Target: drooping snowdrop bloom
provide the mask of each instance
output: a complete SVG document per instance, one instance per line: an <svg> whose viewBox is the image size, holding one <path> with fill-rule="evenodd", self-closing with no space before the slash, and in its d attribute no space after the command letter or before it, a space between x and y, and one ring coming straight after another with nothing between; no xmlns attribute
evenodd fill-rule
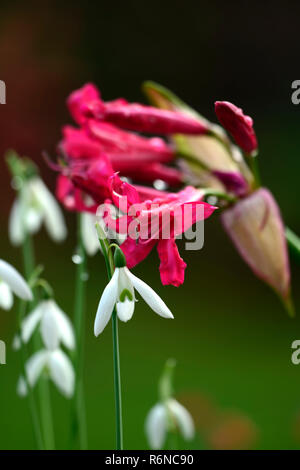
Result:
<svg viewBox="0 0 300 470"><path fill-rule="evenodd" d="M154 312L165 318L174 318L170 310L154 290L143 281L131 273L126 266L125 258L121 250L118 247L115 252L115 271L110 281L104 290L98 306L94 327L94 333L96 337L102 332L109 321L115 307L119 320L126 322L131 319L134 312L135 304L135 289L139 293Z"/></svg>
<svg viewBox="0 0 300 470"><path fill-rule="evenodd" d="M89 256L94 256L100 247L96 229L95 227L96 219L95 215L88 212L83 212L81 222L81 232L83 244L86 251Z"/></svg>
<svg viewBox="0 0 300 470"><path fill-rule="evenodd" d="M164 402L158 403L151 409L146 419L145 430L149 444L152 449L162 449L164 445L168 431L178 430L185 440L192 440L195 432L193 420L191 415L188 410L173 398L170 398Z"/></svg>
<svg viewBox="0 0 300 470"><path fill-rule="evenodd" d="M32 388L34 387L43 372L47 373L49 377L53 382L62 394L69 398L71 398L74 392L75 375L73 367L71 362L67 355L60 349L50 350L42 349L31 356L26 363L25 367L26 373L26 380L21 376L18 382L17 391L20 396L24 396L28 393L27 384Z"/></svg>
<svg viewBox="0 0 300 470"><path fill-rule="evenodd" d="M13 293L22 299L27 301L31 301L33 297L31 290L25 280L18 272L14 267L5 261L0 259L0 308L7 310L11 308L13 304Z"/></svg>
<svg viewBox="0 0 300 470"><path fill-rule="evenodd" d="M27 344L38 324L40 324L40 330L43 341L48 350L56 350L61 343L70 350L74 349L75 345L75 338L72 323L68 317L58 306L53 299L42 300L35 309L30 313L27 316L23 321L21 327L21 337L23 342Z"/></svg>
<svg viewBox="0 0 300 470"><path fill-rule="evenodd" d="M62 212L56 200L44 183L37 175L29 178L22 183L22 187L17 198L14 203L11 211L9 223L9 236L12 243L17 246L23 243L26 233L34 234L39 230L44 222L47 231L52 239L57 242L63 241L66 236L66 227Z"/></svg>

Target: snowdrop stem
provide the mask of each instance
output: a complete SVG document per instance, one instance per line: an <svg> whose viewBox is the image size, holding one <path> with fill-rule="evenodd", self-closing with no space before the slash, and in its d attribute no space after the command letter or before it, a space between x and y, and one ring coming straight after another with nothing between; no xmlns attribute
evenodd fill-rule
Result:
<svg viewBox="0 0 300 470"><path fill-rule="evenodd" d="M84 278L86 270L86 255L82 239L82 232L81 228L82 220L81 214L78 214L77 223L77 235L78 243L77 252L80 258L81 262L77 264L76 279L75 303L74 318L74 322L76 341L77 346L75 351L74 364L76 381L75 386L75 391L73 399L72 442L75 438L79 440L79 445L81 450L87 449L87 440L86 417L84 397L83 374L84 343L85 319L84 311L85 309L85 280Z"/></svg>
<svg viewBox="0 0 300 470"><path fill-rule="evenodd" d="M257 155L247 155L247 160L249 163L250 168L252 172L254 178L254 182L255 188L259 188L261 186L260 175L257 158Z"/></svg>
<svg viewBox="0 0 300 470"><path fill-rule="evenodd" d="M112 316L112 324L113 346L113 353L114 375L115 403L116 415L116 450L123 450L123 437L122 414L122 406L121 389L120 366L119 346L118 335L118 321L115 309Z"/></svg>
<svg viewBox="0 0 300 470"><path fill-rule="evenodd" d="M118 320L115 308L112 315L112 325L113 347L113 359L114 381L115 404L116 424L116 450L123 450L123 436L122 413L121 379L120 372L120 358L119 351L118 328ZM110 280L113 274L114 270L114 266L112 252L111 248L107 242L107 240L102 240L99 236L99 240L105 260L107 271L108 279Z"/></svg>
<svg viewBox="0 0 300 470"><path fill-rule="evenodd" d="M38 412L36 404L34 397L33 391L28 382L25 368L25 364L28 356L25 343L22 343L20 349L22 374L24 378L27 388L27 393L28 401L34 432L35 437L38 449L43 451L44 447L43 440L40 423ZM26 306L25 301L20 301L19 316L19 336L20 334L20 328L22 320L25 314Z"/></svg>
<svg viewBox="0 0 300 470"><path fill-rule="evenodd" d="M41 376L39 384L39 388L41 400L40 404L41 408L41 413L43 425L44 437L45 446L45 450L54 450L55 446L53 424L52 417L51 400L48 379L49 378Z"/></svg>
<svg viewBox="0 0 300 470"><path fill-rule="evenodd" d="M42 383L41 380L38 384L38 392L40 405L41 415L41 421L45 445L46 449L52 449L54 445L53 434L53 426L52 421L50 401L49 386L48 382ZM24 268L26 279L29 281L33 274L35 269L35 265L34 252L32 240L31 236L28 234L26 234L24 241L22 245ZM35 333L34 338L34 346L35 350L39 349L40 343L38 345L39 339ZM32 303L33 308L36 304L36 295Z"/></svg>

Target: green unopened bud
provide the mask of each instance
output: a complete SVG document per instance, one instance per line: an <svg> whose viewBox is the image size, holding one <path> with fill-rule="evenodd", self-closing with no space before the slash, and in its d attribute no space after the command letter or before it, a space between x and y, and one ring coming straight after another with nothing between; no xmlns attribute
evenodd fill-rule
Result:
<svg viewBox="0 0 300 470"><path fill-rule="evenodd" d="M121 249L117 246L116 245L114 255L114 259L115 267L118 268L122 268L126 266L126 259L124 254Z"/></svg>

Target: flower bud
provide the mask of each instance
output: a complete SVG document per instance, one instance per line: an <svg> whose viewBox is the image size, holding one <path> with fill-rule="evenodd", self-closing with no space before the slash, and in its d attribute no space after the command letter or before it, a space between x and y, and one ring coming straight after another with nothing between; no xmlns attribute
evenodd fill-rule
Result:
<svg viewBox="0 0 300 470"><path fill-rule="evenodd" d="M244 115L243 110L237 107L233 104L229 102L225 101L217 101L215 104L215 111L218 118L223 127L232 135L239 147L247 153L251 154L257 150L257 141L255 133L253 127L253 122L251 117Z"/></svg>
<svg viewBox="0 0 300 470"><path fill-rule="evenodd" d="M222 215L222 222L228 234L242 257L258 277L268 283L282 298L288 308L291 306L290 301L290 272L288 255L283 223L277 203L271 193L266 188L261 188L246 198L242 199L231 208L225 211Z"/></svg>

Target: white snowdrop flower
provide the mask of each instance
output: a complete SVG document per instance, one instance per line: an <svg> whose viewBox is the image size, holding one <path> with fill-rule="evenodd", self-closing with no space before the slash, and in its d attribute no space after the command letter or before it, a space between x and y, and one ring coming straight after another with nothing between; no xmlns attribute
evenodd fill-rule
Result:
<svg viewBox="0 0 300 470"><path fill-rule="evenodd" d="M162 449L166 439L167 432L171 430L177 429L185 440L192 440L194 437L195 429L192 417L188 410L176 400L172 398L168 398L165 402L156 404L150 411L146 419L145 428L146 435L150 446L153 449Z"/></svg>
<svg viewBox="0 0 300 470"><path fill-rule="evenodd" d="M121 321L126 322L131 319L134 312L135 302L135 289L155 313L165 318L174 318L171 312L162 299L158 296L154 290L143 281L131 273L126 266L125 258L119 247L115 252L115 263L116 267L113 275L110 281L104 290L99 303L94 325L94 333L96 337L102 332L109 321L113 312L115 305L118 317Z"/></svg>
<svg viewBox="0 0 300 470"><path fill-rule="evenodd" d="M37 326L40 322L40 330L43 341L47 349L54 350L58 348L61 342L66 347L73 350L75 346L75 337L72 324L69 318L58 306L53 299L42 300L35 309L30 313L27 316L23 321L21 327L21 338L24 343L28 342Z"/></svg>
<svg viewBox="0 0 300 470"><path fill-rule="evenodd" d="M33 298L31 290L29 286L25 280L18 272L14 267L5 261L0 259L0 308L8 310L12 307L13 303L13 293L22 299L30 302Z"/></svg>
<svg viewBox="0 0 300 470"><path fill-rule="evenodd" d="M95 227L96 219L95 215L90 213L86 212L81 214L81 232L83 244L85 250L90 257L96 254L100 247L96 229Z"/></svg>
<svg viewBox="0 0 300 470"><path fill-rule="evenodd" d="M22 376L19 379L17 386L17 392L20 396L24 396L28 393L27 384L32 388L34 387L42 373L46 372L50 378L62 394L69 398L71 398L74 392L75 376L73 366L69 358L62 350L58 349L50 351L43 349L33 354L25 364L27 383Z"/></svg>
<svg viewBox="0 0 300 470"><path fill-rule="evenodd" d="M53 240L58 242L63 241L66 237L67 232L61 208L55 198L43 182L38 176L34 176L23 183L20 195L15 201L12 208L9 221L9 236L12 244L19 246L24 240L26 233L35 234L41 227L43 222L50 236Z"/></svg>

